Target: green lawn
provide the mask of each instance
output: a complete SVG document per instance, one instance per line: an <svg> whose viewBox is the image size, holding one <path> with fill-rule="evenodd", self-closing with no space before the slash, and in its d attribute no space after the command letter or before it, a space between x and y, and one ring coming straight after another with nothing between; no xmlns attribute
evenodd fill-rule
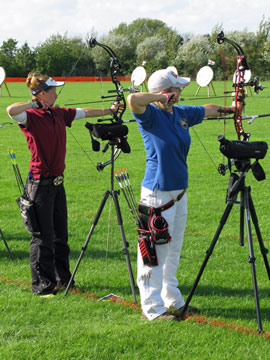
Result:
<svg viewBox="0 0 270 360"><path fill-rule="evenodd" d="M0 225L15 260L10 260L5 244L0 239L0 299L1 311L0 334L0 352L2 360L21 359L198 359L269 359L270 345L270 284L254 229L252 231L261 314L264 333L257 336L258 328L248 245L246 237L243 248L239 246L240 213L238 204L234 206L201 278L191 303L201 309L201 316L177 323L147 322L140 320L140 308L133 303L125 257L122 252L123 245L112 199L109 198L78 269L75 279L78 290L65 296L61 292L52 299L41 299L31 293L31 282L28 255L30 237L24 229L15 200L19 194L8 153L9 146L14 148L23 179L27 176L29 164L29 154L24 136L16 124L0 127ZM178 276L181 292L187 297L201 266L226 206L225 200L229 177L229 172L224 176L220 175L206 153L197 136L198 135L217 166L225 160L220 152L217 136L224 133L223 121L204 121L191 132L192 143L188 159L189 171L188 207L189 213ZM67 129L67 150L65 179L69 216L69 240L71 249L70 264L73 271L105 191L110 189L110 166L106 167L101 173L96 170L96 163L110 158L110 150L104 154L93 152L88 130L84 126L86 119L74 122L71 131ZM249 170L245 183L250 187L265 247L270 249L269 194L270 159L268 154L260 162L266 174L266 180L258 182ZM127 168L137 201L140 193L140 184L144 174L145 162L144 148L136 123L129 123L128 139L131 149L131 154L121 154L115 163L115 169ZM56 103L63 107L65 104L99 100L101 91L98 83L67 83ZM136 260L137 236L136 227L122 194L119 199L134 277L136 278ZM3 86L0 101L0 123L11 122L6 113L6 106L14 102L29 100L29 93L24 83L8 83L11 99ZM268 87L258 95L248 96L245 114L250 115L268 113L270 91ZM244 120L244 129L252 134L250 141L269 141L269 117L254 120L251 126ZM236 136L232 120L227 120L225 134L228 139L235 140ZM187 98L193 97L197 89L197 83L192 83L181 95ZM121 296L119 301L98 302L97 299L111 293ZM189 104L217 103L223 105L223 99L185 101ZM217 95L221 95L224 89L222 82L213 82ZM199 96L207 96L207 88L201 88ZM104 81L103 86L105 93L112 85ZM123 119L132 119L128 109Z"/></svg>

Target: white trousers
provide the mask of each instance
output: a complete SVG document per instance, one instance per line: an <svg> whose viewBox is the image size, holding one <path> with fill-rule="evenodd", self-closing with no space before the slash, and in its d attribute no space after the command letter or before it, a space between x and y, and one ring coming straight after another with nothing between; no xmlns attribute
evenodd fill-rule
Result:
<svg viewBox="0 0 270 360"><path fill-rule="evenodd" d="M170 244L156 245L156 249L158 260L158 266L150 266L144 265L139 248L138 247L137 266L137 282L139 289L142 309L147 318L151 321L166 311L166 308L171 307L177 309L184 306L185 302L178 287L178 282L176 274L179 264L187 215L187 195L185 193L181 200L176 202L172 207L161 213L166 220L169 226L169 231L171 238ZM153 191L146 188L142 187L141 192L141 202L147 205L157 207L165 204L173 199L175 200L182 190L166 191L155 190Z"/></svg>

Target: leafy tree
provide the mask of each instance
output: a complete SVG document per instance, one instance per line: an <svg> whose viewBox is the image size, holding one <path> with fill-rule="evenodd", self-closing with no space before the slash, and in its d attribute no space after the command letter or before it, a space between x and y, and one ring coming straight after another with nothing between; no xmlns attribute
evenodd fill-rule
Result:
<svg viewBox="0 0 270 360"><path fill-rule="evenodd" d="M254 74L260 76L261 79L269 79L270 75L270 66L269 68L270 58L269 46L270 38L270 20L264 20L264 16L259 25L259 28L254 41L252 43L249 49L252 59L251 64L255 71Z"/></svg>
<svg viewBox="0 0 270 360"><path fill-rule="evenodd" d="M35 58L34 53L30 48L27 43L28 42L25 42L22 47L18 49L14 59L15 63L16 70L17 76L22 77L26 77L29 72L35 67Z"/></svg>
<svg viewBox="0 0 270 360"><path fill-rule="evenodd" d="M19 42L14 39L11 38L6 41L5 40L0 48L0 63L3 68L4 68L7 76L17 76L16 69L16 67L14 61L17 51L17 43Z"/></svg>
<svg viewBox="0 0 270 360"><path fill-rule="evenodd" d="M130 46L130 43L127 37L123 35L110 33L108 36L103 36L98 42L109 46L113 50L117 57L121 65L120 73L124 75L128 73L131 66L132 66L133 60L131 56L132 50ZM93 56L96 66L99 75L110 75L110 67L109 69L110 59L108 53L102 48L98 46L92 49Z"/></svg>
<svg viewBox="0 0 270 360"><path fill-rule="evenodd" d="M167 27L167 26L163 21L143 18L139 18L134 21L130 24L121 23L117 28L112 30L110 33L123 35L127 36L130 41L132 47L134 48L147 37L158 35L161 30Z"/></svg>
<svg viewBox="0 0 270 360"><path fill-rule="evenodd" d="M147 67L149 72L151 72L161 67L166 67L168 64L173 65L179 46L181 46L183 42L183 38L174 30L169 27L163 22L159 20L141 18L134 21L129 25L122 23L116 28L111 31L111 34L115 34L122 35L128 38L130 45L129 61L127 62L130 64L129 73L133 71L135 66L141 65L143 57L148 59ZM152 55L152 57L146 55L147 49L146 44L150 45L149 51ZM157 54L153 53L152 48L159 50ZM160 44L157 43L156 39L160 39ZM151 40L155 41L152 45ZM152 61L149 61L150 57Z"/></svg>
<svg viewBox="0 0 270 360"><path fill-rule="evenodd" d="M168 66L168 60L166 52L166 44L165 39L160 36L151 36L145 38L142 42L138 44L136 51L137 63L142 64L144 61L146 64L146 68L148 73L150 74L158 69L165 68Z"/></svg>
<svg viewBox="0 0 270 360"><path fill-rule="evenodd" d="M36 65L36 69L44 73L48 73L52 76L69 76L72 70L72 75L92 75L94 72L94 64L87 45L79 38L76 37L69 39L66 34L63 36L59 35L53 35L42 44L38 45L35 49Z"/></svg>
<svg viewBox="0 0 270 360"><path fill-rule="evenodd" d="M207 65L209 59L213 53L213 45L210 39L209 35L197 35L187 42L182 45L179 49L175 61L175 65L180 73L184 76L194 77L198 71L201 67Z"/></svg>
<svg viewBox="0 0 270 360"><path fill-rule="evenodd" d="M99 42L109 45L115 52L122 66L120 74L130 75L136 66L142 65L142 61L147 61L146 67L149 74L160 68L164 68L170 65L174 65L183 76L195 76L200 67L206 65L208 59L215 60L215 79L223 79L225 66L227 77L232 78L236 68L236 50L227 43L220 45L216 42L217 35L222 29L222 25L216 25L213 29L211 34L199 35L195 36L190 33L181 35L175 30L169 27L161 20L145 18L140 18L129 24L122 23L99 40ZM104 49L97 47L90 49L86 41L78 37L69 38L66 34L62 36L58 34L53 35L34 49L30 49L26 41L19 49L17 40L10 38L0 46L0 66L4 67L7 76L26 76L29 71L38 70L53 76L86 75L110 75L109 66L110 59ZM226 37L235 41L241 46L246 54L253 77L258 76L263 80L270 78L270 20L263 18L259 25L257 33L247 32L249 30L225 32Z"/></svg>

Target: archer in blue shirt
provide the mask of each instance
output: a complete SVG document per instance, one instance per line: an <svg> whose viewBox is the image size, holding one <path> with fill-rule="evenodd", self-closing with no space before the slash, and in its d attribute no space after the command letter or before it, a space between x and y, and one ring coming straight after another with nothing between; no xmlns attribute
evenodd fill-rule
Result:
<svg viewBox="0 0 270 360"><path fill-rule="evenodd" d="M186 189L188 185L188 176L187 157L191 141L189 131L190 127L201 123L205 117L218 116L223 112L233 111L234 107L222 107L212 104L200 106L187 106L175 105L179 100L181 89L186 87L190 82L189 78L181 77L170 68L155 71L150 77L148 83L149 93L133 93L128 96L128 104L139 127L144 143L146 154L146 168L141 190L140 209L151 209L147 212L152 214L153 209L162 208L161 216L168 227L169 236L168 241L155 243L155 239L139 236L139 248L137 260L137 282L140 292L143 319L152 320L158 319L163 320L177 320L182 315L181 310L185 303L180 291L176 274L179 264L187 215L187 198ZM188 313L198 313L199 309L189 306ZM148 261L153 247L155 252L153 257L155 261ZM147 248L147 241L150 242L151 247ZM147 225L151 226L151 217ZM149 256L146 254L149 248Z"/></svg>

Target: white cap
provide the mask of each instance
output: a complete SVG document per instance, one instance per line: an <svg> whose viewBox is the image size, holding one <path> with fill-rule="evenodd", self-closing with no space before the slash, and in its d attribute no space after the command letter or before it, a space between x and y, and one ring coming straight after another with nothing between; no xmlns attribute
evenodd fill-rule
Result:
<svg viewBox="0 0 270 360"><path fill-rule="evenodd" d="M34 95L36 95L43 90L47 89L49 87L55 87L62 86L66 83L62 81L56 81L50 77L49 77L46 82L43 83L36 89L31 90L31 93Z"/></svg>
<svg viewBox="0 0 270 360"><path fill-rule="evenodd" d="M171 67L166 68L168 69L164 69L158 70L152 74L149 78L148 83L148 88L150 92L159 92L167 89L171 87L182 88L186 87L190 82L190 78L178 76L174 71L172 71Z"/></svg>

